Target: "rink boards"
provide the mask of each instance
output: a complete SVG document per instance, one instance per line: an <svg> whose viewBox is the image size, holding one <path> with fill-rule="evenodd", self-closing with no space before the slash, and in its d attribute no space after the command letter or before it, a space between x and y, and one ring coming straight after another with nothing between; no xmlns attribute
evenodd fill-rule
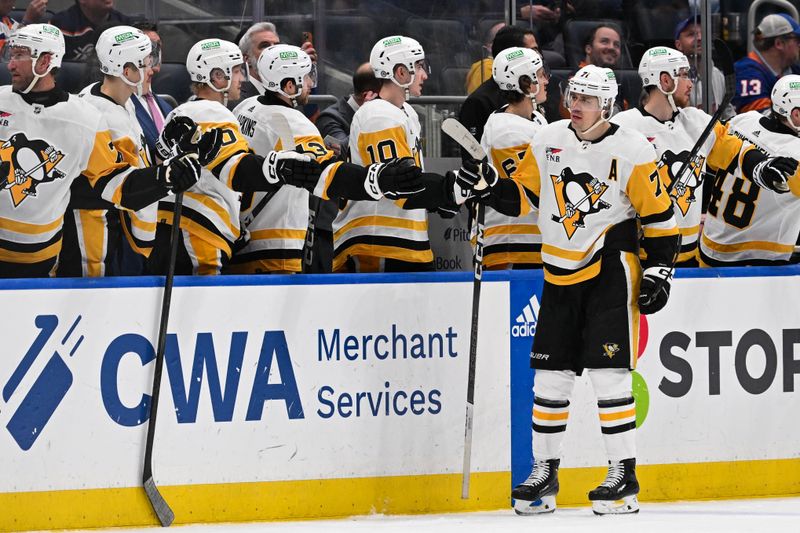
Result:
<svg viewBox="0 0 800 533"><path fill-rule="evenodd" d="M174 290L155 450L155 476L179 523L328 517L373 513L419 513L502 508L509 505L509 487L526 476L530 466L531 372L527 358L536 324L542 281L539 272L486 273L482 292L470 500L460 499L472 286L469 273L350 276L179 278ZM2 281L4 357L0 358L0 530L140 525L157 523L140 486L161 295L160 278L129 279ZM637 407L639 461L643 500L800 494L800 427L795 421L800 402L794 390L800 373L800 268L684 272L674 284L668 311L650 317L634 382ZM585 504L585 493L603 479L605 458L590 386L580 379L571 407L559 496L561 504Z"/></svg>

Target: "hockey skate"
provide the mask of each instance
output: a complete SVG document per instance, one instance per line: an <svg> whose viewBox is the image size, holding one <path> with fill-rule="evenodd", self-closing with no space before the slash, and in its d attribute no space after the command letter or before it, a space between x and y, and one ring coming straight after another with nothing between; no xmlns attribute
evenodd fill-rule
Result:
<svg viewBox="0 0 800 533"><path fill-rule="evenodd" d="M533 470L527 479L513 489L511 494L514 501L514 510L519 515L530 515L555 512L556 506L556 498L559 488L558 477L557 477L560 459L552 459L544 461L536 461Z"/></svg>
<svg viewBox="0 0 800 533"><path fill-rule="evenodd" d="M639 507L637 495L640 489L635 473L635 457L621 461L610 462L606 479L596 488L588 493L589 499L592 503L593 512L598 515L613 514L623 514L638 513Z"/></svg>

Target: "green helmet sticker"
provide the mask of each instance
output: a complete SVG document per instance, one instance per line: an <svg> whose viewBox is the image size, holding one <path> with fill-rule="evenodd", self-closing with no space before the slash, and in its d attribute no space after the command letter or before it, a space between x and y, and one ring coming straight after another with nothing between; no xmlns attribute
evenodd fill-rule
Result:
<svg viewBox="0 0 800 533"><path fill-rule="evenodd" d="M115 41L118 43L122 43L135 39L136 35L132 32L128 32L115 36Z"/></svg>
<svg viewBox="0 0 800 533"><path fill-rule="evenodd" d="M794 90L800 90L800 82L790 82L789 87L789 89Z"/></svg>
<svg viewBox="0 0 800 533"><path fill-rule="evenodd" d="M613 71L609 71L607 74L607 78L610 82L612 80L616 81L616 77L614 72Z"/></svg>
<svg viewBox="0 0 800 533"><path fill-rule="evenodd" d="M219 41L218 40L214 40L203 44L201 47L202 50L217 49L221 47L221 45Z"/></svg>
<svg viewBox="0 0 800 533"><path fill-rule="evenodd" d="M283 51L285 52L280 52L279 56L281 60L296 59L298 58L298 54L294 51Z"/></svg>
<svg viewBox="0 0 800 533"><path fill-rule="evenodd" d="M385 47L396 45L401 43L402 41L401 37L397 36L398 37L394 37L387 39L383 40L382 44Z"/></svg>
<svg viewBox="0 0 800 533"><path fill-rule="evenodd" d="M42 30L44 33L48 33L53 35L58 36L61 34L60 30L54 26L47 24L46 24L42 26Z"/></svg>
<svg viewBox="0 0 800 533"><path fill-rule="evenodd" d="M510 53L506 55L506 59L510 60L513 59L524 56L524 54L523 50L517 50L515 51Z"/></svg>
<svg viewBox="0 0 800 533"><path fill-rule="evenodd" d="M667 49L662 47L663 48L654 48L649 51L649 55L652 57L656 56L667 55L668 53Z"/></svg>

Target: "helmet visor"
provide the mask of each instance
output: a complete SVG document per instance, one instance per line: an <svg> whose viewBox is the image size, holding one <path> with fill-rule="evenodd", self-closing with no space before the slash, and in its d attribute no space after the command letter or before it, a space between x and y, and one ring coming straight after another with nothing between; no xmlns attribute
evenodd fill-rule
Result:
<svg viewBox="0 0 800 533"><path fill-rule="evenodd" d="M150 63L148 66L151 68L156 68L160 66L162 61L161 44L157 41L151 40L151 44L152 46L150 56Z"/></svg>

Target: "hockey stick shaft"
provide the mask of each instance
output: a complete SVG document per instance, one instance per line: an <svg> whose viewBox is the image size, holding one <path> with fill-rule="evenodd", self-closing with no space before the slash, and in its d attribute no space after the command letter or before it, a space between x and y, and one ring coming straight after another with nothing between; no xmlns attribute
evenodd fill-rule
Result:
<svg viewBox="0 0 800 533"><path fill-rule="evenodd" d="M474 407L474 399L477 353L481 286L482 274L485 207L482 203L478 203L476 210L476 243L474 259L474 271L469 361L465 426L464 452L462 476L462 499L468 499L469 497Z"/></svg>
<svg viewBox="0 0 800 533"><path fill-rule="evenodd" d="M170 243L170 253L161 308L160 321L156 355L156 365L154 374L145 453L143 480L145 491L153 509L163 527L169 527L174 520L174 513L160 492L154 480L152 459L162 375L165 356L166 336L168 326L176 260L180 234L180 224L182 209L183 192L179 192L175 197Z"/></svg>

